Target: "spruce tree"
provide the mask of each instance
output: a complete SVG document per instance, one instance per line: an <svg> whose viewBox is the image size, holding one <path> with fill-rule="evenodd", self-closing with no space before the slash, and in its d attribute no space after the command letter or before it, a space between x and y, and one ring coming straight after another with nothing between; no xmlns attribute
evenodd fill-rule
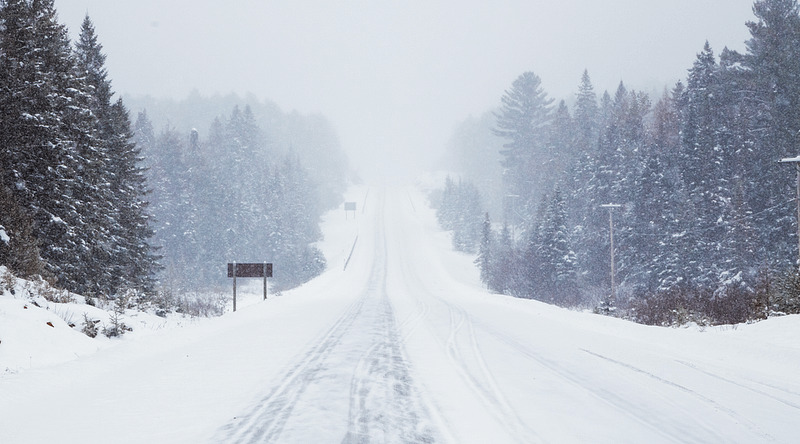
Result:
<svg viewBox="0 0 800 444"><path fill-rule="evenodd" d="M575 143L579 153L593 152L597 139L597 132L598 128L597 117L598 112L596 95L587 70L585 70L582 76L576 99L574 117L576 130Z"/></svg>
<svg viewBox="0 0 800 444"><path fill-rule="evenodd" d="M793 183L794 172L777 164L775 160L800 155L800 114L796 112L800 105L800 10L797 0L759 0L754 3L753 10L757 20L747 23L751 37L746 43L746 53L734 58L734 62L740 62L745 69L741 71L738 81L739 91L744 90L752 124L747 126L755 137L753 149L759 155L750 163L761 179L748 198L751 210L756 214L766 212L765 219L772 221L759 229L760 244L767 246L763 253L770 261L785 267L794 264L797 256L796 240L786 235L796 232L795 218L790 208L778 204L794 196Z"/></svg>
<svg viewBox="0 0 800 444"><path fill-rule="evenodd" d="M90 99L89 88L77 69L65 28L57 22L52 0L33 1L7 0L0 9L2 36L0 40L0 88L4 96L0 103L0 118L4 126L0 141L4 184L14 192L14 198L33 218L34 236L41 241L41 255L61 286L72 291L84 293L96 290L104 277L96 273L97 256L101 257L108 231L101 218L107 209L108 188L103 173L108 158L96 134L97 121L89 106Z"/></svg>
<svg viewBox="0 0 800 444"><path fill-rule="evenodd" d="M153 274L158 265L148 243L153 234L146 212L147 203L145 199L147 187L140 151L133 140L129 115L121 99L111 103L113 93L104 64L106 57L99 42L90 18L86 15L82 24L79 38L75 46L75 53L79 70L90 87L92 99L90 103L92 111L97 117L97 131L108 157L105 167L106 180L109 186L108 195L109 207L103 220L107 225L109 237L108 247L96 273L108 274L108 280L99 288L103 292L112 295L126 289L133 289L148 293L152 292Z"/></svg>
<svg viewBox="0 0 800 444"><path fill-rule="evenodd" d="M549 300L561 304L574 301L577 295L577 261L571 246L569 232L567 225L567 208L558 188L554 193L549 205L543 226L541 250L541 266L544 290L547 292Z"/></svg>
<svg viewBox="0 0 800 444"><path fill-rule="evenodd" d="M526 291L524 277L524 272L521 272L523 265L515 247L509 224L504 222L498 241L497 250L495 257L495 265L492 272L489 288L502 294L510 295L520 297L530 297Z"/></svg>
<svg viewBox="0 0 800 444"><path fill-rule="evenodd" d="M478 257L474 260L480 271L480 276L481 282L488 286L493 280L494 263L493 258L493 251L495 248L495 242L488 211L485 216L485 219L482 225L481 240L478 252Z"/></svg>
<svg viewBox="0 0 800 444"><path fill-rule="evenodd" d="M551 120L551 105L554 99L548 98L542 87L540 78L532 72L525 72L519 76L501 98L502 105L497 115L497 127L493 130L496 135L508 140L501 152L503 156L502 166L506 169L503 176L508 195L516 196L516 209L506 208L505 220L517 221L515 213L520 213L529 219L533 212L543 185L535 174L543 172L546 167L547 151L548 126Z"/></svg>

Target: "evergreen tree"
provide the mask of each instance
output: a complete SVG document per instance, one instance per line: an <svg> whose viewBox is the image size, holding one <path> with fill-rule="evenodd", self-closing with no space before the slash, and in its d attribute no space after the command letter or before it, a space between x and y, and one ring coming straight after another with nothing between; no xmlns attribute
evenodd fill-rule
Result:
<svg viewBox="0 0 800 444"><path fill-rule="evenodd" d="M521 260L513 241L510 228L508 223L504 223L500 233L496 255L496 264L493 270L489 287L502 294L510 295L518 297L528 297L525 286L524 275L521 271L522 267Z"/></svg>
<svg viewBox="0 0 800 444"><path fill-rule="evenodd" d="M460 181L456 184L447 176L445 183L445 187L442 194L442 200L437 211L437 217L439 224L444 230L452 231L452 243L455 250L465 252L474 253L479 246L482 238L482 214L484 213L480 193L472 183L467 181Z"/></svg>
<svg viewBox="0 0 800 444"><path fill-rule="evenodd" d="M564 200L559 190L556 190L550 202L543 226L541 242L541 266L542 286L551 301L561 304L577 300L577 261L569 240L569 230L567 226L567 211Z"/></svg>
<svg viewBox="0 0 800 444"><path fill-rule="evenodd" d="M493 258L495 246L494 234L491 227L491 223L488 211L482 225L481 240L478 252L478 257L474 260L480 271L480 276L481 282L488 286L494 281L493 277L495 264ZM495 288L488 287L492 290Z"/></svg>
<svg viewBox="0 0 800 444"><path fill-rule="evenodd" d="M546 193L551 192L555 184L562 180L565 173L571 169L576 162L576 158L578 154L576 137L577 131L574 120L570 115L566 102L562 99L553 115L549 134L548 153L542 169L538 174L543 182L542 190Z"/></svg>
<svg viewBox="0 0 800 444"><path fill-rule="evenodd" d="M152 292L153 274L157 267L156 259L147 242L153 233L146 214L146 178L139 149L135 145L128 112L120 99L112 104L111 100L113 93L104 64L106 57L96 36L93 24L87 14L84 19L75 51L78 67L90 87L92 99L90 103L93 113L97 116L98 134L109 157L105 166L106 179L109 186L109 211L104 219L109 233L108 251L104 253L101 269L110 271L110 278L101 289L104 293L113 294L126 289L135 289L146 293Z"/></svg>
<svg viewBox="0 0 800 444"><path fill-rule="evenodd" d="M541 79L532 72L525 72L516 79L502 97L502 106L497 115L497 128L493 130L496 135L509 140L501 154L504 156L502 164L504 168L503 179L509 195L517 196L518 205L513 211L509 208L505 209L507 220L516 220L516 213L520 213L525 217L532 215L535 203L544 186L537 177L537 173L542 173L547 157L548 126L551 120L551 106L553 99L548 98L541 86Z"/></svg>
<svg viewBox="0 0 800 444"><path fill-rule="evenodd" d="M596 95L587 70L585 70L582 76L580 86L577 95L574 116L576 130L575 143L579 153L593 152L597 139L597 133L598 129L597 116L598 112Z"/></svg>
<svg viewBox="0 0 800 444"><path fill-rule="evenodd" d="M747 126L755 137L753 149L759 155L749 163L760 179L748 197L751 210L756 214L767 212L766 219L771 221L759 230L760 244L768 247L761 252L772 262L786 266L795 262L797 239L786 235L796 232L795 218L790 209L780 205L793 195L793 172L776 164L776 159L797 156L800 152L800 116L796 111L800 105L800 19L798 2L794 0L759 0L754 3L753 10L757 20L746 23L752 36L746 43L746 51L744 55L733 54L732 62L740 62L744 69L738 73L739 91L744 90L752 124Z"/></svg>
<svg viewBox="0 0 800 444"><path fill-rule="evenodd" d="M4 173L3 182L14 194L14 198L32 217L35 236L41 241L41 254L60 285L72 291L84 293L96 291L106 277L96 273L108 233L102 218L108 208L108 189L103 170L108 158L96 134L97 121L90 108L91 97L88 86L80 74L71 51L65 28L57 22L52 0L31 1L7 0L0 9L1 30L0 45L0 117L5 129L0 135L0 143L3 147L0 164Z"/></svg>
<svg viewBox="0 0 800 444"><path fill-rule="evenodd" d="M503 170L500 163L502 159L500 152L503 148L503 139L495 136L492 131L496 124L496 116L491 112L485 112L478 118L469 117L456 127L447 145L447 152L444 165L447 170L460 172L465 179L476 185L488 209L491 214L502 214L502 205L504 193L503 185L500 179Z"/></svg>

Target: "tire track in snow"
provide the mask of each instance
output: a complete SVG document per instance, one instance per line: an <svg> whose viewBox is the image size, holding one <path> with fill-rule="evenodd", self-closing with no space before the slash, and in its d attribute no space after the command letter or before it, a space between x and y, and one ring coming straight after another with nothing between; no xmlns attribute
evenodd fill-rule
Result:
<svg viewBox="0 0 800 444"><path fill-rule="evenodd" d="M393 443L435 443L433 431L426 419L428 415L414 386L395 320L394 311L389 301L386 286L386 273L388 262L386 251L386 239L383 229L383 217L381 217L381 225L378 229L380 236L380 255L383 259L382 267L373 270L373 278L382 285L379 291L380 301L377 311L381 320L376 325L378 332L376 341L362 356L356 366L351 385L350 405L348 430L341 444L353 444L374 442Z"/></svg>
<svg viewBox="0 0 800 444"><path fill-rule="evenodd" d="M346 348L361 347L360 358L355 365L350 383L348 420L342 426L344 437L343 444L372 442L401 443L409 442L433 443L435 434L427 419L428 415L419 398L397 329L393 311L386 292L386 241L383 229L383 200L381 197L375 225L376 247L376 259L373 263L366 291L351 305L325 334L285 372L280 382L245 415L223 427L218 433L216 441L235 444L285 442L284 429L293 416L302 413L307 404L316 401L308 388L329 383L343 371L341 362L346 362L350 352ZM322 399L333 404L336 400Z"/></svg>
<svg viewBox="0 0 800 444"><path fill-rule="evenodd" d="M585 349L580 349L589 354L635 372L646 376L661 383L679 390L692 396L710 405L715 409L724 413L753 432L759 435L767 438L771 441L776 442L775 438L740 414L729 408L695 391L674 382L632 365L599 354Z"/></svg>
<svg viewBox="0 0 800 444"><path fill-rule="evenodd" d="M719 380L729 383L772 399L793 408L800 410L800 404L783 399L763 391L732 380L703 369L696 365L680 360L675 361L694 370ZM775 390L778 390L784 393L798 396L795 393L766 383L755 381L749 381L751 382L771 388Z"/></svg>
<svg viewBox="0 0 800 444"><path fill-rule="evenodd" d="M668 429L653 420L652 412L644 410L609 390L594 386L568 370L558 363L536 353L484 323L477 322L478 327L498 340L534 362L555 376L565 381L574 387L590 393L595 399L612 408L667 440L680 444L687 442L687 437L684 431ZM708 431L714 433L713 429ZM693 440L699 442L703 440Z"/></svg>
<svg viewBox="0 0 800 444"><path fill-rule="evenodd" d="M446 344L448 356L461 376L470 388L480 399L482 403L488 407L487 411L491 413L496 421L520 443L543 443L547 442L525 423L510 404L494 378L477 343L472 322L467 312L461 306L445 302L450 310L451 318L451 331ZM459 331L466 325L468 357L464 357L457 341ZM469 357L475 361L478 367L478 372L471 371L468 362ZM459 318L457 322L452 322L454 317Z"/></svg>
<svg viewBox="0 0 800 444"><path fill-rule="evenodd" d="M324 369L324 361L333 351L361 311L367 295L365 294L349 307L343 315L315 346L303 355L285 374L281 382L248 413L240 420L228 425L221 430L225 437L217 439L217 442L237 444L260 442L272 442L280 436L281 431L309 385L320 377L319 373Z"/></svg>
<svg viewBox="0 0 800 444"><path fill-rule="evenodd" d="M429 289L419 276L416 268L411 266L415 261L414 257L402 256L397 264L402 267L405 286L404 293L415 298L415 315L411 315L402 325L404 330L403 341L407 340L419 326L424 325L432 332L434 337L439 339L438 335L425 322L431 309L429 304L414 289L424 289L424 293L447 308L449 317L449 331L443 345L448 359L458 375L491 417L517 443L546 443L546 441L521 419L516 411L510 404L495 380L478 345L471 319L464 308L445 300ZM398 239L409 239L406 233L406 227L401 223L395 223L392 228L399 233ZM459 336L466 336L465 347L460 346ZM395 196L394 209L400 205L401 198ZM398 221L398 216L392 219Z"/></svg>
<svg viewBox="0 0 800 444"><path fill-rule="evenodd" d="M394 316L388 301L383 300L383 329L378 340L366 351L357 364L351 385L350 408L348 430L342 444L349 444L374 442L395 443L435 443L433 430L426 419L428 415L420 400L409 369L394 321Z"/></svg>

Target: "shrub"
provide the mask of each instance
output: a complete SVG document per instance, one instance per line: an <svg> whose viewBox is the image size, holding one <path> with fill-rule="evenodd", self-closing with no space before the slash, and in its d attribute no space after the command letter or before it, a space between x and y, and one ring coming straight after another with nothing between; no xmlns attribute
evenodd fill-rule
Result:
<svg viewBox="0 0 800 444"><path fill-rule="evenodd" d="M83 313L83 320L82 333L83 333L92 338L96 337L98 333L97 322L98 324L99 320L93 320L89 318L87 313Z"/></svg>
<svg viewBox="0 0 800 444"><path fill-rule="evenodd" d="M108 337L114 337L121 336L128 331L132 331L132 328L123 323L121 318L125 311L129 302L128 298L128 294L124 294L117 297L114 301L114 306L110 316L110 326L103 326L103 334Z"/></svg>

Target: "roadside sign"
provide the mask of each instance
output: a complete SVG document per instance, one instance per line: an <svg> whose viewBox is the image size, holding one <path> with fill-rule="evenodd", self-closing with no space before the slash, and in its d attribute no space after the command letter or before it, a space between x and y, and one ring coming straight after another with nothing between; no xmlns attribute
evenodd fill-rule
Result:
<svg viewBox="0 0 800 444"><path fill-rule="evenodd" d="M236 269L236 277L251 278L255 278L272 277L272 263L227 263L227 277L231 278L234 277L234 264Z"/></svg>
<svg viewBox="0 0 800 444"><path fill-rule="evenodd" d="M346 220L347 218L347 213L351 211L353 212L355 218L356 211L357 205L356 207L356 202L345 202L344 206L346 214Z"/></svg>
<svg viewBox="0 0 800 444"><path fill-rule="evenodd" d="M233 311L236 312L236 278L263 278L264 300L267 300L267 278L273 276L273 263L234 263L227 263L227 277L233 278Z"/></svg>

